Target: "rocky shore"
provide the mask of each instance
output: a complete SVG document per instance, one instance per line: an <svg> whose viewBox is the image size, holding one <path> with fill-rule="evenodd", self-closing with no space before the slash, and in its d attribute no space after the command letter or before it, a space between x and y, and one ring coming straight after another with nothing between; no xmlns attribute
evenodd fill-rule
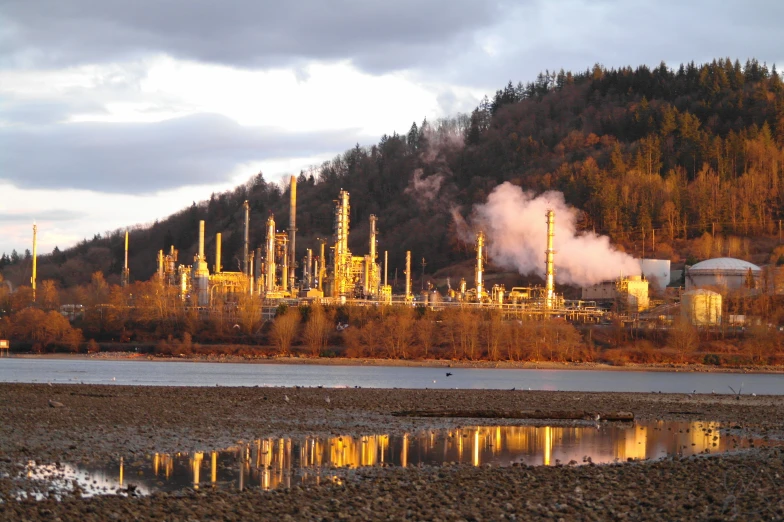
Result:
<svg viewBox="0 0 784 522"><path fill-rule="evenodd" d="M777 445L784 435L784 397L663 394L628 394L471 390L433 390L127 387L123 386L0 384L0 520L445 520L524 520L546 518L569 520L784 520L784 453ZM399 434L470 424L496 425L500 421L403 417L391 416L391 412L418 409L448 409L633 411L638 419L719 421L742 433L768 440L774 446L726 454L609 465L482 467L463 465L364 468L345 475L340 483L296 486L266 492L259 489L233 490L192 490L141 497L113 495L17 501L14 493L32 486L20 476L29 460L41 463L99 463L122 457L141 457L155 452L208 451L263 437Z"/></svg>

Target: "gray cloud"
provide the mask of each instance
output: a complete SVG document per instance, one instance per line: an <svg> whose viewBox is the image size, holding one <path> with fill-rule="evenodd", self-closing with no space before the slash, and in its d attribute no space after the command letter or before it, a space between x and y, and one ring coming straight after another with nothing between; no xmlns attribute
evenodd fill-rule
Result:
<svg viewBox="0 0 784 522"><path fill-rule="evenodd" d="M244 127L223 116L211 114L199 114L155 123L70 123L41 126L0 126L0 177L20 188L71 188L113 193L147 194L187 185L214 184L228 180L233 169L242 163L270 159L310 156L344 150L347 144L372 140L351 130L302 133L292 133L273 128Z"/></svg>
<svg viewBox="0 0 784 522"><path fill-rule="evenodd" d="M30 212L24 213L8 213L0 212L0 223L32 223L36 221L71 221L83 218L87 213L64 209L51 209L34 213Z"/></svg>
<svg viewBox="0 0 784 522"><path fill-rule="evenodd" d="M291 65L298 60L332 60L351 59L362 68L370 70L403 69L434 53L444 56L455 46L470 44L470 33L479 28L492 26L502 14L502 1L462 0L398 0L390 3L361 0L307 0L275 2L240 0L221 2L179 0L137 0L133 2L108 2L104 0L41 0L36 2L10 1L0 6L0 65L22 67L55 67L133 59L150 54L165 53L178 58L248 67Z"/></svg>
<svg viewBox="0 0 784 522"><path fill-rule="evenodd" d="M11 123L21 123L31 125L42 125L56 123L67 120L72 114L81 112L100 113L106 112L103 105L90 98L73 98L66 100L48 98L44 99L19 99L18 97L6 96L0 99L0 122Z"/></svg>
<svg viewBox="0 0 784 522"><path fill-rule="evenodd" d="M469 85L493 91L503 87L507 81L533 81L539 72L563 68L573 72L584 71L596 63L611 67L647 65L654 67L664 60L671 68L690 61L701 63L724 57L738 58L743 64L747 58L754 57L761 61L781 63L784 59L779 26L784 15L784 3L761 0L696 0L688 2L669 0L654 2L639 0L609 0L562 2L537 1L510 7L503 19L489 31L477 31L479 45L465 48L455 59L443 61L421 74L440 78L442 82ZM494 42L492 53L487 51L488 41Z"/></svg>

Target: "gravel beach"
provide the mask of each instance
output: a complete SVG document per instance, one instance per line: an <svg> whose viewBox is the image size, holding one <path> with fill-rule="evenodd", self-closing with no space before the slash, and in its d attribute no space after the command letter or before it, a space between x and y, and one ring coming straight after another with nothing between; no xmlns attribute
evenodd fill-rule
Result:
<svg viewBox="0 0 784 522"><path fill-rule="evenodd" d="M276 388L195 388L25 384L0 384L0 520L458 520L562 519L567 520L784 520L784 451L776 446L784 434L784 397L710 395L547 392L518 391ZM398 417L391 412L414 409L631 411L640 420L718 421L745 435L766 439L775 447L756 448L736 453L607 465L482 467L463 465L361 468L345 475L339 483L297 486L269 491L192 490L139 497L112 495L17 501L14 493L29 486L20 477L27 462L96 463L151 454L219 450L240 442L267 437L399 434L469 425L524 424L517 421Z"/></svg>

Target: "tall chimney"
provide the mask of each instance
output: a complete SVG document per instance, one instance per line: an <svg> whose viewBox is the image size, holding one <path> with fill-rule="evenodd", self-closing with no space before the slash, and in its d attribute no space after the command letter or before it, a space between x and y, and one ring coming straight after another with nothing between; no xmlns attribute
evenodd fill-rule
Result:
<svg viewBox="0 0 784 522"><path fill-rule="evenodd" d="M388 286L388 251L385 250L384 255L384 287Z"/></svg>
<svg viewBox="0 0 784 522"><path fill-rule="evenodd" d="M484 232L480 231L477 235L476 242L476 251L477 255L476 260L475 279L475 283L477 295L477 300L481 302L483 291L483 250L485 239Z"/></svg>
<svg viewBox="0 0 784 522"><path fill-rule="evenodd" d="M553 308L554 304L554 253L554 239L555 213L552 209L548 209L546 215L547 221L547 250L545 251L546 257L546 268L545 272L546 286L545 304L548 309Z"/></svg>
<svg viewBox="0 0 784 522"><path fill-rule="evenodd" d="M204 242L205 221L200 219L199 226L199 248L197 256L193 266L191 276L196 295L197 302L198 306L209 306L209 271L204 252Z"/></svg>
<svg viewBox="0 0 784 522"><path fill-rule="evenodd" d="M295 280L296 276L295 272L297 263L295 243L296 230L296 202L297 180L296 176L292 175L290 183L290 208L289 231L289 251L290 253L288 257L290 265L289 272L290 287L293 293L294 292L295 286Z"/></svg>
<svg viewBox="0 0 784 522"><path fill-rule="evenodd" d="M252 250L249 255L249 268L248 287L249 295L253 296L254 290L253 292L254 282L254 253Z"/></svg>
<svg viewBox="0 0 784 522"><path fill-rule="evenodd" d="M406 250L406 258L405 281L405 298L408 299L411 294L411 252Z"/></svg>
<svg viewBox="0 0 784 522"><path fill-rule="evenodd" d="M275 292L275 275L276 271L275 254L275 234L276 236L274 216L270 215L267 221L266 256L267 275L266 278L266 292Z"/></svg>
<svg viewBox="0 0 784 522"><path fill-rule="evenodd" d="M289 273L288 269L289 263L288 257L289 253L287 241L288 237L286 234L281 234L281 239L283 243L283 253L281 271L281 290L285 293L288 289L288 279L287 274Z"/></svg>
<svg viewBox="0 0 784 522"><path fill-rule="evenodd" d="M376 225L377 219L375 215L371 214L369 218L370 223L369 252L370 258L372 263L375 263L376 259Z"/></svg>
<svg viewBox="0 0 784 522"><path fill-rule="evenodd" d="M33 226L33 240L32 263L32 274L31 276L32 296L34 302L36 299L37 275L37 226L35 223Z"/></svg>
<svg viewBox="0 0 784 522"><path fill-rule="evenodd" d="M205 258L204 253L204 244L205 240L204 236L205 228L205 221L200 219L199 226L199 234L198 253L199 261L204 261Z"/></svg>
<svg viewBox="0 0 784 522"><path fill-rule="evenodd" d="M128 257L129 235L128 230L125 231L124 256L124 264L121 281L121 284L124 288L129 282L129 276Z"/></svg>
<svg viewBox="0 0 784 522"><path fill-rule="evenodd" d="M254 285L257 289L256 292L260 295L262 292L262 288L264 284L262 278L262 268L263 264L262 259L263 259L261 246L256 248L254 271L255 276Z"/></svg>
<svg viewBox="0 0 784 522"><path fill-rule="evenodd" d="M222 267L221 261L222 241L222 233L218 232L216 235L216 245L215 262L214 273L221 273Z"/></svg>
<svg viewBox="0 0 784 522"><path fill-rule="evenodd" d="M244 228L244 235L243 258L243 271L246 276L250 277L249 267L248 263L249 259L249 204L246 199L243 205L245 213Z"/></svg>
<svg viewBox="0 0 784 522"><path fill-rule="evenodd" d="M369 218L370 223L369 250L369 278L368 285L370 294L374 296L378 293L378 274L376 264L376 225L377 219L375 215L371 214Z"/></svg>
<svg viewBox="0 0 784 522"><path fill-rule="evenodd" d="M158 273L159 281L163 283L164 271L164 261L163 250L161 249L158 253Z"/></svg>
<svg viewBox="0 0 784 522"><path fill-rule="evenodd" d="M320 238L320 253L319 262L320 262L318 274L318 289L324 292L324 278L326 273L326 269L325 248L326 240Z"/></svg>
<svg viewBox="0 0 784 522"><path fill-rule="evenodd" d="M307 283L307 287L309 290L312 286L313 278L313 269L312 271L313 262L312 249L308 248L307 251L307 280L306 278Z"/></svg>

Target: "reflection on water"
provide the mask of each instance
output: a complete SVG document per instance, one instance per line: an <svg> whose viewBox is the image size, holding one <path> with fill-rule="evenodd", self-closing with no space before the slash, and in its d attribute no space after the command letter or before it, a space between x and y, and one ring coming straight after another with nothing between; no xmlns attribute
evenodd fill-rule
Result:
<svg viewBox="0 0 784 522"><path fill-rule="evenodd" d="M172 491L210 487L235 488L259 487L265 489L340 480L335 473L335 468L355 468L386 465L402 466L435 465L446 463L501 466L520 465L581 465L587 463L607 463L721 452L762 444L763 442L720 433L718 423L657 421L628 424L598 424L594 426L541 427L527 426L483 426L391 436L384 434L356 437L260 439L220 451L167 454L156 454L133 460L123 459L109 467L95 469L88 466L28 466L28 476L41 478L69 489L68 484L79 484L83 495L120 491L129 494L147 494L154 491Z"/></svg>

